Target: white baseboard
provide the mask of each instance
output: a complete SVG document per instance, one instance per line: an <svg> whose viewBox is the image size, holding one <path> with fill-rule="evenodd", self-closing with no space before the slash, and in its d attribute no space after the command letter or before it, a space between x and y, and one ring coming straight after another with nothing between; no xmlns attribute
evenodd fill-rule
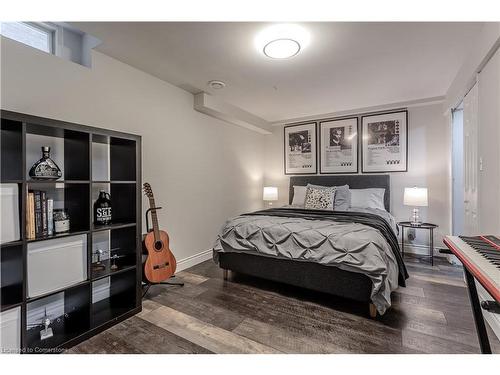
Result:
<svg viewBox="0 0 500 375"><path fill-rule="evenodd" d="M429 255L429 246L427 245L417 244L413 244L406 242L405 243L405 250L404 248L405 253L409 253L419 255ZM445 254L438 253L440 249L447 249L444 247L436 247L435 245L434 250L434 256L437 257L444 257ZM402 250L402 244L403 243L399 242L399 245Z"/></svg>
<svg viewBox="0 0 500 375"><path fill-rule="evenodd" d="M418 255L422 255L424 256L429 255L429 246L420 244L412 244L405 242L405 253L413 254ZM454 264L461 265L458 259L453 255L440 253L439 250L448 248L444 247L438 247L434 246L434 257L446 258L449 263ZM399 242L400 249L402 247L401 241Z"/></svg>
<svg viewBox="0 0 500 375"><path fill-rule="evenodd" d="M199 253L177 261L177 271L181 271L196 265L210 259L212 259L212 249L208 249Z"/></svg>
<svg viewBox="0 0 500 375"><path fill-rule="evenodd" d="M208 249L199 253L180 260L177 263L177 271L181 271L196 265L212 258L212 249ZM413 254L418 255L428 255L429 251L429 246L425 245L415 244L411 244L405 243L405 253ZM447 249L444 247L434 247L434 257L440 257L447 258L450 263L456 264L460 264L457 259L453 256L448 255L439 253L439 249ZM399 243L399 244L401 248L401 243Z"/></svg>

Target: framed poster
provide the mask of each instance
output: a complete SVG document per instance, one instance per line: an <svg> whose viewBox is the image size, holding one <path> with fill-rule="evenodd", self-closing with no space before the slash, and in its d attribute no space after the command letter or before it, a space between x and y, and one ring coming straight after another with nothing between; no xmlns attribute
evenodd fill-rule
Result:
<svg viewBox="0 0 500 375"><path fill-rule="evenodd" d="M362 116L362 172L403 172L407 171L408 144L408 112L406 110L396 112L366 116Z"/></svg>
<svg viewBox="0 0 500 375"><path fill-rule="evenodd" d="M342 119L319 122L319 131L320 139L319 143L320 151L320 174L351 173L358 173L358 117Z"/></svg>
<svg viewBox="0 0 500 375"><path fill-rule="evenodd" d="M316 149L316 122L312 122L304 124L284 126L284 152L285 174L317 174Z"/></svg>

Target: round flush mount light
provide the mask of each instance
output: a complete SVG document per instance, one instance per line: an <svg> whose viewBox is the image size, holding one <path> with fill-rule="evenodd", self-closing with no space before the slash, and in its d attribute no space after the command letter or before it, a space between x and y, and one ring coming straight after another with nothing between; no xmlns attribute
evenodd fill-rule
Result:
<svg viewBox="0 0 500 375"><path fill-rule="evenodd" d="M275 24L264 29L256 36L254 41L256 49L267 57L275 59L286 59L295 56L309 45L310 37L309 32L301 26L294 24Z"/></svg>
<svg viewBox="0 0 500 375"><path fill-rule="evenodd" d="M223 89L226 85L223 81L217 80L212 80L207 83L207 84L210 88L218 90L221 89Z"/></svg>
<svg viewBox="0 0 500 375"><path fill-rule="evenodd" d="M268 42L263 49L263 53L268 57L276 59L280 59L289 58L294 56L298 54L301 48L300 44L296 41L292 39L279 39Z"/></svg>

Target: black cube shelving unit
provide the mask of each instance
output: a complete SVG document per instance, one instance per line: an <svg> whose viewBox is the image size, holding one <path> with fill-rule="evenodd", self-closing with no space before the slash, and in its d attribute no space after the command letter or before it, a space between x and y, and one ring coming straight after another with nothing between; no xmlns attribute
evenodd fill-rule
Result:
<svg viewBox="0 0 500 375"><path fill-rule="evenodd" d="M20 353L57 352L61 349L70 347L141 311L141 282L142 278L141 247L141 136L1 110L1 183L17 184L19 193L19 217L20 239L0 245L1 274L0 293L2 313L18 307L21 312ZM28 298L28 245L37 242L82 235L86 237L86 279L73 285L32 298ZM26 218L27 194L29 190L42 190L67 210L70 217L70 232L46 237L26 238ZM43 181L31 180L28 174L29 167L41 157L40 146L46 144L52 147L51 156L63 172L62 178L56 181ZM96 226L93 222L93 204L96 198L95 191L102 187L111 194L113 209L113 223L106 226ZM40 340L40 327L35 327L31 320L36 319L40 309L55 311L52 326L53 336L47 339ZM108 253L116 255L116 259L104 259L99 269L94 268L95 258L93 242L99 236L108 237ZM107 172L98 176L92 166L101 164ZM101 291L100 298L95 295L98 287ZM94 148L99 151L94 156ZM57 278L57 274L49 276Z"/></svg>

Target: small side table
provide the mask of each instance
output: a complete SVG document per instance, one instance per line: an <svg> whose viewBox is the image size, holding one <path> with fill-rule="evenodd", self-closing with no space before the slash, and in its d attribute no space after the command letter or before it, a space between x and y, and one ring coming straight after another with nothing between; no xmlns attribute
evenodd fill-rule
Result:
<svg viewBox="0 0 500 375"><path fill-rule="evenodd" d="M402 227L401 233L402 231L402 255L404 258L405 240L405 228L422 229L429 230L429 256L428 256L431 260L431 265L433 265L434 241L433 230L438 227L438 225L429 223L423 223L417 226L413 225L408 221L403 222L399 222L398 225Z"/></svg>

